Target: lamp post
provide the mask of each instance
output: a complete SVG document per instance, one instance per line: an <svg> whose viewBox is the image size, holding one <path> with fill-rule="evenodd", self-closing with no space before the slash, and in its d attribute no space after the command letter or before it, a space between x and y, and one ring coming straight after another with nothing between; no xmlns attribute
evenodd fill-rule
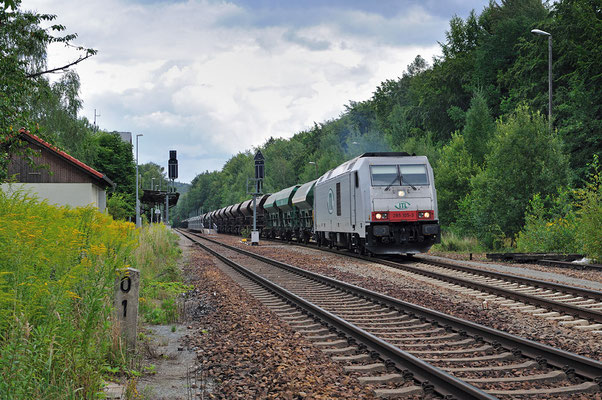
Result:
<svg viewBox="0 0 602 400"><path fill-rule="evenodd" d="M138 162L138 147L139 149L138 138L141 136L143 136L143 134L137 134L136 137L136 227L140 228L141 226L140 210L139 193L138 194L139 186Z"/></svg>
<svg viewBox="0 0 602 400"><path fill-rule="evenodd" d="M552 130L552 35L549 33L538 29L534 29L530 32L537 35L548 36L548 62L549 98L548 111L549 125L550 133Z"/></svg>
<svg viewBox="0 0 602 400"><path fill-rule="evenodd" d="M318 176L318 167L317 162L311 161L309 161L308 164L311 164L315 165L315 177L317 180Z"/></svg>

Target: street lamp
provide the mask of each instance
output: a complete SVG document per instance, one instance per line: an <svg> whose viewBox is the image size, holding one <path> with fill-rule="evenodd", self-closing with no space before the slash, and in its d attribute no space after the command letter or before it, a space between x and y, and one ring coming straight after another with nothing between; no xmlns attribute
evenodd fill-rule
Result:
<svg viewBox="0 0 602 400"><path fill-rule="evenodd" d="M143 136L143 134L137 134L136 137L136 227L139 228L141 227L140 208L139 196L138 189L139 184L138 163L138 147L139 149L138 138L141 136Z"/></svg>
<svg viewBox="0 0 602 400"><path fill-rule="evenodd" d="M318 176L318 167L317 162L311 161L309 161L308 164L311 164L315 165L315 177L317 180Z"/></svg>
<svg viewBox="0 0 602 400"><path fill-rule="evenodd" d="M549 121L549 125L550 133L552 130L552 35L549 33L538 29L534 29L530 32L537 35L548 36L548 66L549 94L548 115Z"/></svg>

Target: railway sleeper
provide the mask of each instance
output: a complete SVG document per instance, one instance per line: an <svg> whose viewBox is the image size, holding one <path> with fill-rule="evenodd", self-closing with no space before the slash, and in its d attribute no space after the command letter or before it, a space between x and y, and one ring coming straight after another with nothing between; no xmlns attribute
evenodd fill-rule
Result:
<svg viewBox="0 0 602 400"><path fill-rule="evenodd" d="M423 361L429 362L454 363L461 363L486 362L496 360L510 360L515 358L515 355L511 352L505 352L493 355L471 357L459 358L448 358L444 359L438 358L423 358Z"/></svg>
<svg viewBox="0 0 602 400"><path fill-rule="evenodd" d="M358 350L359 349L355 346L347 346L349 347L333 348L324 348L320 350L325 353L330 355L334 354L339 355L350 355L355 354Z"/></svg>
<svg viewBox="0 0 602 400"><path fill-rule="evenodd" d="M383 311L388 310L377 304L372 303L372 304L368 303L364 305L346 305L342 304L338 305L335 304L329 305L327 307L330 309L343 312L362 311L367 311L376 310ZM322 308L327 306L325 305L321 304Z"/></svg>
<svg viewBox="0 0 602 400"><path fill-rule="evenodd" d="M333 356L331 357L333 361L348 363L359 363L369 361L373 359L371 355L366 353L362 353L358 354L346 355L337 356Z"/></svg>
<svg viewBox="0 0 602 400"><path fill-rule="evenodd" d="M370 330L378 331L379 330L389 330L393 327L411 325L421 322L420 321L419 319L412 319L410 320L404 320L396 322L391 323L387 323L386 326L379 326L370 328Z"/></svg>
<svg viewBox="0 0 602 400"><path fill-rule="evenodd" d="M372 364L366 364L358 365L344 366L343 369L345 372L350 373L354 372L367 373L386 372L387 370L385 364L381 363L374 363Z"/></svg>
<svg viewBox="0 0 602 400"><path fill-rule="evenodd" d="M511 390L486 390L487 393L496 396L504 395L513 397L520 396L540 396L544 395L553 396L564 396L576 394L599 392L600 388L599 385L593 382L585 382L580 384L569 386L551 388L537 389Z"/></svg>
<svg viewBox="0 0 602 400"><path fill-rule="evenodd" d="M328 328L326 328L321 325L317 328L311 329L296 329L297 332L304 335L307 335L311 334L315 335L330 332Z"/></svg>
<svg viewBox="0 0 602 400"><path fill-rule="evenodd" d="M359 377L357 378L360 383L367 384L381 384L396 383L400 383L405 382L404 376L400 374L392 373L393 374L388 374L372 376Z"/></svg>
<svg viewBox="0 0 602 400"><path fill-rule="evenodd" d="M337 339L338 337L339 336L331 333L330 334L316 335L305 335L304 338L311 342L317 341L315 342L324 341L330 339Z"/></svg>
<svg viewBox="0 0 602 400"><path fill-rule="evenodd" d="M397 331L396 336L405 337L416 335L432 334L444 332L444 328L434 328L436 329L417 331L402 332L398 332Z"/></svg>
<svg viewBox="0 0 602 400"><path fill-rule="evenodd" d="M322 326L324 325L317 323L301 325L297 325L290 323L289 324L292 329L299 331L300 333L306 330L316 329L324 327Z"/></svg>
<svg viewBox="0 0 602 400"><path fill-rule="evenodd" d="M288 322L296 322L300 320L302 320L306 318L306 316L300 313L299 313L300 315L283 316L279 315L280 318Z"/></svg>
<svg viewBox="0 0 602 400"><path fill-rule="evenodd" d="M453 342L447 341L439 343L427 343L405 344L399 345L400 349L402 346L404 349L419 348L425 347L432 348L440 347L444 348L449 347L463 346L474 343L474 341L472 338L462 340Z"/></svg>
<svg viewBox="0 0 602 400"><path fill-rule="evenodd" d="M399 314L396 315L392 314L388 314L391 316L379 318L379 321L389 321L387 322L371 322L375 319L371 317L350 317L346 319L352 322L366 322L366 325L372 324L375 325L393 325L399 322L395 321L403 321L407 319L407 317Z"/></svg>
<svg viewBox="0 0 602 400"><path fill-rule="evenodd" d="M319 341L313 342L313 345L319 348L341 348L348 347L349 342L345 339L338 339L340 340L326 341ZM335 335L335 337L339 337L337 336Z"/></svg>
<svg viewBox="0 0 602 400"><path fill-rule="evenodd" d="M423 354L427 355L432 354L444 355L448 354L448 355L452 354L457 355L457 354L478 353L482 353L491 354L493 351L493 347L489 345L482 345L484 346L473 348L462 349L450 350L443 350L439 349L435 350L413 350L409 352L412 354L423 355Z"/></svg>
<svg viewBox="0 0 602 400"><path fill-rule="evenodd" d="M591 324L593 325L587 325L575 326L572 328L581 331L597 331L602 329L602 324Z"/></svg>
<svg viewBox="0 0 602 400"><path fill-rule="evenodd" d="M464 381L471 383L476 383L480 384L487 383L507 383L530 382L550 382L559 381L567 378L567 375L563 371L559 370L555 370L544 374L530 375L511 377L482 378L463 378Z"/></svg>
<svg viewBox="0 0 602 400"><path fill-rule="evenodd" d="M380 398L391 398L408 397L410 396L424 394L423 388L419 386L407 386L407 387L388 389L390 388L384 389L375 389L374 392L375 395Z"/></svg>
<svg viewBox="0 0 602 400"><path fill-rule="evenodd" d="M432 341L457 339L461 337L459 334L454 333L454 334L445 335L439 336L430 336L414 337L410 337L400 338L402 337L388 339L387 341L392 342L413 342L417 341L426 342Z"/></svg>
<svg viewBox="0 0 602 400"><path fill-rule="evenodd" d="M498 371L503 372L524 369L536 367L538 363L533 360L518 364L511 364L499 366L472 367L461 367L441 368L448 372L458 373L465 372L483 372Z"/></svg>

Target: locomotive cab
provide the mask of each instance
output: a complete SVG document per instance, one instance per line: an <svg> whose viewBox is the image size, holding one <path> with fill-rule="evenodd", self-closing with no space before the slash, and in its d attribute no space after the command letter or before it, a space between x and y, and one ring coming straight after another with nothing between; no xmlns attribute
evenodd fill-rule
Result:
<svg viewBox="0 0 602 400"><path fill-rule="evenodd" d="M373 252L383 254L398 253L401 247L405 253L411 254L425 252L435 243L440 242L440 232L436 214L437 208L432 172L425 157L411 157L410 159L398 161L396 163L374 164L370 165L370 174L371 184L370 189L371 207L370 222L366 229L366 248Z"/></svg>

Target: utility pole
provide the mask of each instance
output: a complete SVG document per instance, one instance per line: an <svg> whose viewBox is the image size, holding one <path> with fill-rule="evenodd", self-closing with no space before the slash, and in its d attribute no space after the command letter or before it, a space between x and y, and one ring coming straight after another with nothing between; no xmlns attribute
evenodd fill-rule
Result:
<svg viewBox="0 0 602 400"><path fill-rule="evenodd" d="M138 138L143 135L141 134L137 134L136 137L136 227L139 228L141 227L140 208L139 193L138 195L139 185L138 161L138 149L139 147L138 142Z"/></svg>
<svg viewBox="0 0 602 400"><path fill-rule="evenodd" d="M94 111L94 130L95 132L98 131L98 127L97 125L96 118L101 116L99 113L98 115L95 108ZM141 134L140 136L142 136Z"/></svg>

